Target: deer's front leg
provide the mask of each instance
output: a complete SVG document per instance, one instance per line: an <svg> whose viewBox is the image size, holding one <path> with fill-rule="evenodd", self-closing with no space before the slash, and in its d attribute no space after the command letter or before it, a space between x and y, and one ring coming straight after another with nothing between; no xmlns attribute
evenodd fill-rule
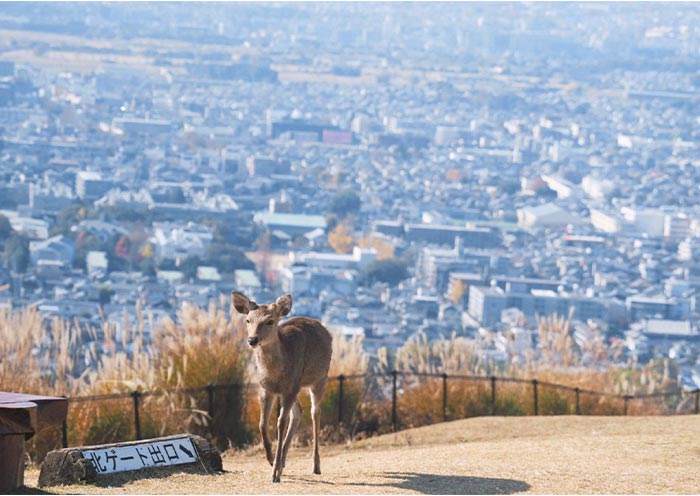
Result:
<svg viewBox="0 0 700 496"><path fill-rule="evenodd" d="M296 400L297 390L294 394L286 395L280 397L281 405L281 409L277 425L277 442L275 459L273 464L272 479L272 483L280 482L283 468L284 468L282 459L283 447L283 443L285 432L285 428L288 424L289 416Z"/></svg>
<svg viewBox="0 0 700 496"><path fill-rule="evenodd" d="M259 392L260 409L261 415L260 414L259 429L261 434L262 440L266 455L267 460L271 466L274 460L272 450L271 442L269 434L269 420L272 407L274 400L274 396L266 391L265 389L261 388Z"/></svg>

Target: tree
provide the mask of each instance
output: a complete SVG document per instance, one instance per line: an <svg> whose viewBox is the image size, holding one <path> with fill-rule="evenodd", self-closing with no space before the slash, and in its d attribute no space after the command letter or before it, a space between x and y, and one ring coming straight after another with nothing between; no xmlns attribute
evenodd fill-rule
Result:
<svg viewBox="0 0 700 496"><path fill-rule="evenodd" d="M184 276L191 279L195 277L197 270L198 266L202 265L200 258L196 256L189 256L180 263L179 268L182 272Z"/></svg>
<svg viewBox="0 0 700 496"><path fill-rule="evenodd" d="M6 240L11 237L14 232L12 227L8 218L0 214L0 242L4 242Z"/></svg>
<svg viewBox="0 0 700 496"><path fill-rule="evenodd" d="M256 267L251 260L247 258L244 252L237 248L223 243L214 242L209 247L206 254L205 262L210 265L215 266L219 271L229 273L242 269L248 269L252 270Z"/></svg>
<svg viewBox="0 0 700 496"><path fill-rule="evenodd" d="M338 224L328 236L328 240L330 245L337 253L342 254L350 253L355 245L355 240L352 235L352 229L346 224Z"/></svg>
<svg viewBox="0 0 700 496"><path fill-rule="evenodd" d="M145 275L149 277L155 277L157 274L155 265L155 261L151 258L143 258L138 265L140 271Z"/></svg>
<svg viewBox="0 0 700 496"><path fill-rule="evenodd" d="M450 294L450 298L455 305L460 305L465 292L465 288L464 284L461 280L457 280L451 289Z"/></svg>
<svg viewBox="0 0 700 496"><path fill-rule="evenodd" d="M335 214L339 217L343 218L350 214L354 214L358 212L361 205L361 201L359 195L352 190L345 189L337 193L331 201L329 208L331 213Z"/></svg>
<svg viewBox="0 0 700 496"><path fill-rule="evenodd" d="M71 227L79 223L86 218L87 218L90 213L89 209L84 205L77 203L69 206L59 211L56 218L56 223L52 230L52 234L58 234L71 235Z"/></svg>
<svg viewBox="0 0 700 496"><path fill-rule="evenodd" d="M362 275L363 282L370 285L376 282L384 282L393 285L397 284L408 276L408 268L406 262L400 259L377 260L370 264L365 270Z"/></svg>
<svg viewBox="0 0 700 496"><path fill-rule="evenodd" d="M30 260L29 241L21 235L13 235L5 242L4 260L10 269L16 273L25 273L29 265Z"/></svg>
<svg viewBox="0 0 700 496"><path fill-rule="evenodd" d="M98 287L98 300L101 305L105 305L110 303L111 299L115 292L111 286L106 285Z"/></svg>
<svg viewBox="0 0 700 496"><path fill-rule="evenodd" d="M76 255L74 261L74 268L86 269L86 257L89 251L108 251L108 246L100 240L101 239L94 235L84 231L79 233L76 239Z"/></svg>
<svg viewBox="0 0 700 496"><path fill-rule="evenodd" d="M371 236L361 238L358 242L358 245L363 248L370 247L374 248L377 253L377 259L382 260L394 258L395 246L381 237Z"/></svg>

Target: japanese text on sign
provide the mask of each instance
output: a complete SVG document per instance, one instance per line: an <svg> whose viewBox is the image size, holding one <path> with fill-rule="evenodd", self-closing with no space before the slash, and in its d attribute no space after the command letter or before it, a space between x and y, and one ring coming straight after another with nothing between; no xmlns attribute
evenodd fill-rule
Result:
<svg viewBox="0 0 700 496"><path fill-rule="evenodd" d="M134 470L150 467L169 466L197 462L198 456L193 442L190 438L172 439L122 446L111 446L93 450L82 450L82 457L91 460L98 474L103 474Z"/></svg>

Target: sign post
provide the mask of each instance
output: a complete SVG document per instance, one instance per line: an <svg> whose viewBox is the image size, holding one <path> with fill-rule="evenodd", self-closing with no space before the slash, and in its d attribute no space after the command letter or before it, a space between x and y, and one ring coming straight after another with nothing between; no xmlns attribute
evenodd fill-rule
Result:
<svg viewBox="0 0 700 496"><path fill-rule="evenodd" d="M156 468L178 466L188 466L201 469L205 474L222 470L221 456L203 437L191 435L179 435L141 441L62 449L50 452L43 462L39 479L39 486L43 487L62 484L72 484L80 482L93 482L100 477L122 472L135 472Z"/></svg>

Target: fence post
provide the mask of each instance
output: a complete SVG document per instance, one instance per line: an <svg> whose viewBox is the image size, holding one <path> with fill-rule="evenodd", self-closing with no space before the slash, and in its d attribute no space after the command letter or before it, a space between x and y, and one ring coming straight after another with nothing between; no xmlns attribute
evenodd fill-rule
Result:
<svg viewBox="0 0 700 496"><path fill-rule="evenodd" d="M532 379L533 393L534 415L537 416L538 414L538 383L537 379Z"/></svg>
<svg viewBox="0 0 700 496"><path fill-rule="evenodd" d="M490 377L491 385L491 414L494 415L496 414L496 380L497 380L496 376L492 376Z"/></svg>
<svg viewBox="0 0 700 496"><path fill-rule="evenodd" d="M695 392L695 414L700 414L700 389L696 389Z"/></svg>
<svg viewBox="0 0 700 496"><path fill-rule="evenodd" d="M208 404L209 426L209 430L210 434L213 434L213 426L214 404L214 384L207 384L206 388L208 399Z"/></svg>
<svg viewBox="0 0 700 496"><path fill-rule="evenodd" d="M576 386L575 391L575 413L576 415L580 415L580 388Z"/></svg>
<svg viewBox="0 0 700 496"><path fill-rule="evenodd" d="M392 376L392 427L394 433L398 430L397 407L397 379L398 373L395 369L391 372Z"/></svg>
<svg viewBox="0 0 700 496"><path fill-rule="evenodd" d="M628 414L628 403L631 398L631 396L629 395L625 395L623 396L624 404L624 413L623 413L626 417Z"/></svg>
<svg viewBox="0 0 700 496"><path fill-rule="evenodd" d="M133 391L131 395L133 399L134 411L134 422L135 428L136 440L142 440L141 433L141 429L139 413L139 401L141 393L137 391Z"/></svg>
<svg viewBox="0 0 700 496"><path fill-rule="evenodd" d="M64 448L68 448L68 432L67 420L64 420L62 424L62 447Z"/></svg>
<svg viewBox="0 0 700 496"><path fill-rule="evenodd" d="M447 421L447 382L448 376L445 372L442 375L442 409L443 421Z"/></svg>
<svg viewBox="0 0 700 496"><path fill-rule="evenodd" d="M344 384L345 376L341 374L338 377L339 384L338 399L338 428L340 428L342 422L343 416L343 406Z"/></svg>

